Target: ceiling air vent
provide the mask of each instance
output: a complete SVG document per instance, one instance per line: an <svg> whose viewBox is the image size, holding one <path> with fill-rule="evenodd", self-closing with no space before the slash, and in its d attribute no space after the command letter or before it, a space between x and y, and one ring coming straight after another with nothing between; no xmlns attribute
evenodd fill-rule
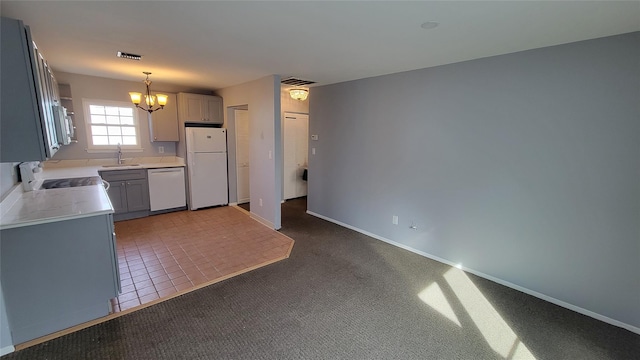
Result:
<svg viewBox="0 0 640 360"><path fill-rule="evenodd" d="M304 80L292 77L288 77L290 78L282 79L281 82L282 84L296 86L308 85L316 83L317 82L313 81Z"/></svg>
<svg viewBox="0 0 640 360"><path fill-rule="evenodd" d="M121 58L124 58L138 61L141 60L142 56L140 55L130 53L122 52L118 51L120 52L117 52L117 56Z"/></svg>

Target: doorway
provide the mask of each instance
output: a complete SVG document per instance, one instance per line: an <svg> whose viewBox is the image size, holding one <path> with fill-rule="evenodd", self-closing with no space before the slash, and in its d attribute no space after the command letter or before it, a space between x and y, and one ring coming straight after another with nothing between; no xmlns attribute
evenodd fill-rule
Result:
<svg viewBox="0 0 640 360"><path fill-rule="evenodd" d="M305 174L308 164L308 136L309 118L308 114L304 114L284 112L283 161L283 199L285 200L302 197L307 195L307 184Z"/></svg>
<svg viewBox="0 0 640 360"><path fill-rule="evenodd" d="M236 148L236 163L237 185L237 203L240 204L250 203L250 134L249 130L250 128L248 110L244 109L234 109L235 126Z"/></svg>

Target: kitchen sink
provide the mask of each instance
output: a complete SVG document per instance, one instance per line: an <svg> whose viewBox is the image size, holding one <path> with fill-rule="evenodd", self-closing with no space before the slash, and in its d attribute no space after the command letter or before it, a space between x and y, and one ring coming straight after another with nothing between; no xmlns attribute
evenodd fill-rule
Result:
<svg viewBox="0 0 640 360"><path fill-rule="evenodd" d="M136 166L140 166L140 164L112 164L108 165L102 165L102 167L110 168L121 167Z"/></svg>
<svg viewBox="0 0 640 360"><path fill-rule="evenodd" d="M84 186L97 185L102 184L102 179L98 176L94 176L90 177L69 178L61 179L50 179L44 180L41 186L41 189L49 189L62 188Z"/></svg>

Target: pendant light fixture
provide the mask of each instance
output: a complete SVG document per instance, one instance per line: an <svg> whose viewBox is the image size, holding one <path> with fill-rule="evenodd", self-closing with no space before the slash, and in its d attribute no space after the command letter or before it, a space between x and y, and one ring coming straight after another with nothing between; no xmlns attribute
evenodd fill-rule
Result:
<svg viewBox="0 0 640 360"><path fill-rule="evenodd" d="M308 90L304 89L291 89L289 92L291 97L296 100L298 100L303 101L307 99L308 95Z"/></svg>
<svg viewBox="0 0 640 360"><path fill-rule="evenodd" d="M163 109L167 102L168 96L163 94L151 95L150 90L151 80L149 80L149 76L152 72L143 72L146 76L144 83L146 86L146 93L144 96L145 98L146 108L139 105L142 99L142 93L138 92L129 92L130 97L132 102L136 107L149 113L151 113L158 110ZM157 103L160 107L153 109L155 103L157 97Z"/></svg>

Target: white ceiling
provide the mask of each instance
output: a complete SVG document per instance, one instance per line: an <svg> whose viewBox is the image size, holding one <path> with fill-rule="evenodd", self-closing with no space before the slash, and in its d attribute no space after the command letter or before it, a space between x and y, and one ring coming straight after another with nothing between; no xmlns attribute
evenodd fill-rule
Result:
<svg viewBox="0 0 640 360"><path fill-rule="evenodd" d="M242 83L272 74L308 79L327 84L433 66L640 30L640 1L514 1L506 2L470 1L414 2L392 1L336 1L260 2L113 1L3 1L0 6L2 16L18 18L31 27L33 37L54 70L134 81L143 80L142 71L152 71L151 79L159 82L212 90ZM144 55L140 62L116 58L117 50ZM428 20L441 23L436 29L425 30L419 26Z"/></svg>

